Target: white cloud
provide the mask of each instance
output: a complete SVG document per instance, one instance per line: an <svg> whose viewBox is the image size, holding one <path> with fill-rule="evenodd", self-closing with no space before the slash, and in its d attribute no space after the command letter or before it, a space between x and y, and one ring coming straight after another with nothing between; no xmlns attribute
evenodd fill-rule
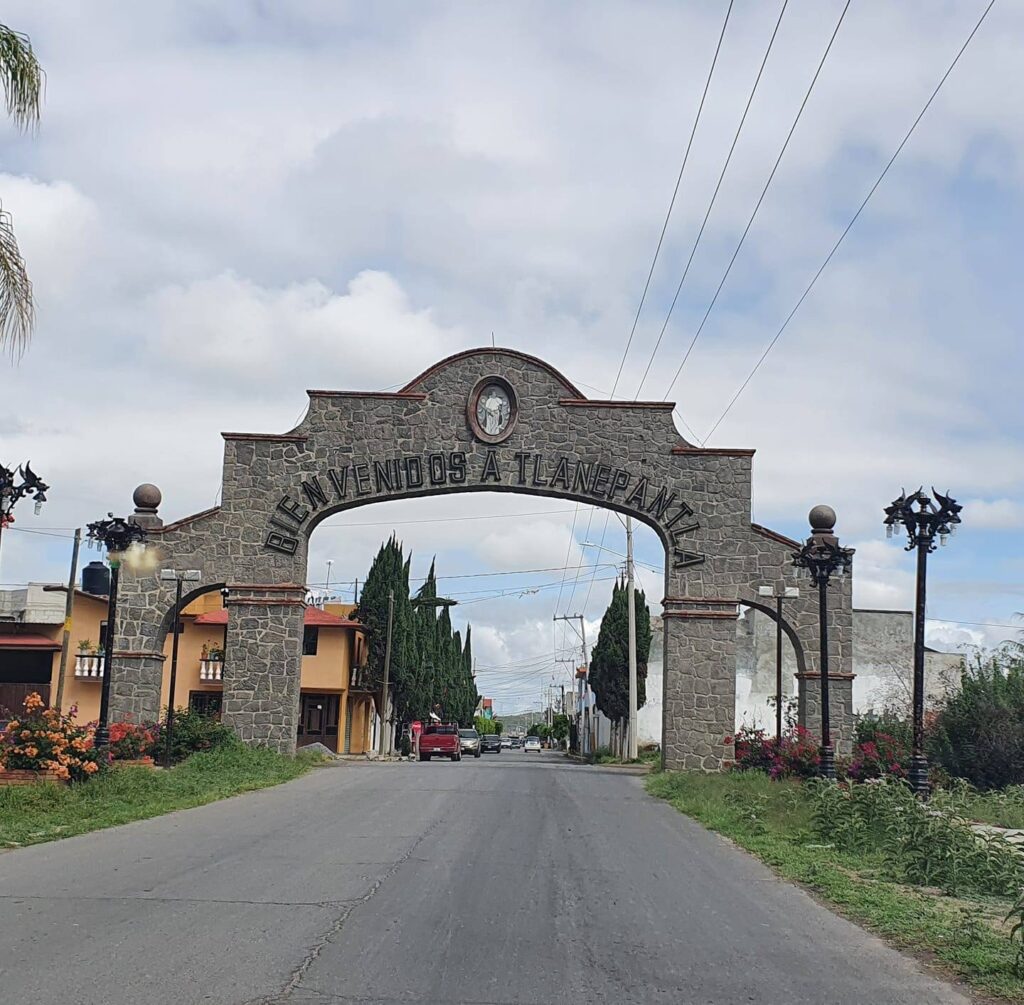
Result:
<svg viewBox="0 0 1024 1005"><path fill-rule="evenodd" d="M1024 502L1004 498L992 500L975 499L967 502L964 507L962 518L968 525L981 529L1016 529L1024 527Z"/></svg>
<svg viewBox="0 0 1024 1005"><path fill-rule="evenodd" d="M218 488L222 428L282 431L293 426L309 386L370 389L403 383L447 352L496 340L546 357L574 380L611 391L717 30L721 12L701 4L430 4L408 8L338 5L205 7L115 4L86 12L14 0L4 18L31 35L49 76L39 136L6 135L0 199L11 212L40 298L35 345L17 369L0 370L0 415L6 459L30 457L53 485L45 524L70 527L126 504L139 480L161 484L168 519L211 504ZM881 538L881 508L904 486L935 483L969 502L949 577L991 588L947 593L944 613L1004 622L1024 504L1024 424L1019 407L1021 289L1016 274L1024 182L1024 122L1015 113L1024 13L997 5L865 214L711 443L755 447L754 518L801 537L810 505L832 502L843 538L857 545L857 604L908 607L913 597L912 561ZM927 12L929 32L918 31L923 8L866 1L853 6L741 257L674 392L685 420L704 435L773 335L967 33L976 15L955 4ZM840 9L837 4L792 4L644 396L661 397L720 277ZM776 13L756 5L731 25L656 274L617 393L634 394L708 200ZM561 565L570 543L571 513L504 521L402 525L418 565L435 553L450 572ZM507 661L548 654L557 591L455 608L475 620L481 653ZM360 510L339 523L556 510L556 502L493 495ZM312 540L310 579L322 578L327 556L338 579L364 575L385 528L324 526ZM11 534L2 578L60 578L64 541ZM985 555L971 529L1007 531L1003 557ZM595 583L586 612L593 636L610 584ZM661 576L639 572L652 604L661 598ZM640 557L658 562L657 548L638 534Z"/></svg>
<svg viewBox="0 0 1024 1005"><path fill-rule="evenodd" d="M334 294L320 282L310 281L280 289L268 289L229 273L158 291L150 302L152 354L209 381L248 384L269 372L296 380L343 383L369 381L366 390L393 376L393 352L414 368L417 360L426 364L447 353L462 340L457 332L444 330L434 323L430 311L410 308L407 294L388 273L365 270L350 281L343 295ZM385 344L390 348L386 355L379 350Z"/></svg>

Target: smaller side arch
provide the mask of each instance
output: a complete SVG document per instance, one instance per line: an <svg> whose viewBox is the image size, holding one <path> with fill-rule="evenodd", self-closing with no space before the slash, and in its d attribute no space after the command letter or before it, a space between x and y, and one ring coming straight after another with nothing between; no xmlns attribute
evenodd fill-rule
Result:
<svg viewBox="0 0 1024 1005"><path fill-rule="evenodd" d="M214 583L204 585L183 594L181 600L181 610L183 610L190 604L201 596L214 591L223 589L226 585L225 583ZM174 603L172 602L167 608L163 615L159 624L156 640L158 648L162 651L167 635L171 629L174 612Z"/></svg>
<svg viewBox="0 0 1024 1005"><path fill-rule="evenodd" d="M803 674L807 672L804 650L796 630L784 616L781 619L781 625L793 648L799 674ZM773 622L780 623L780 619L775 609L765 604L744 598L739 601L740 605L765 613Z"/></svg>

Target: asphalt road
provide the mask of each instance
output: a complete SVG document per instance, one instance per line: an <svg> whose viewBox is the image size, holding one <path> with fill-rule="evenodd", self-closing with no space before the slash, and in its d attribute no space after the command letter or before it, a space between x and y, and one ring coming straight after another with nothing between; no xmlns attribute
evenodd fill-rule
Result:
<svg viewBox="0 0 1024 1005"><path fill-rule="evenodd" d="M287 785L120 828L0 854L0 1001L36 1004L119 1005L406 1003L517 1003L787 1003L791 1005L967 1005L967 997L775 877L758 863L645 793L635 775L569 764L558 755L507 751L462 763L343 764L319 770Z"/></svg>

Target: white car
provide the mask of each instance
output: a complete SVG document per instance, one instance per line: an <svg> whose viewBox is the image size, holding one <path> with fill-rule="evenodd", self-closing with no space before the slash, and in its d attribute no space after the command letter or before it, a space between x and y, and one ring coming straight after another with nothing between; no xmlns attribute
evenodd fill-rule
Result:
<svg viewBox="0 0 1024 1005"><path fill-rule="evenodd" d="M534 736L530 736L526 738L523 747L523 751L541 751L542 747L539 737Z"/></svg>

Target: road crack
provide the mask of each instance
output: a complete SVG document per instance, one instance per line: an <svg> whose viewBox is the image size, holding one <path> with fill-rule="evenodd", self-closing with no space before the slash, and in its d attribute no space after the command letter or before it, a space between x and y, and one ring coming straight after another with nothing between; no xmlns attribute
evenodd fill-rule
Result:
<svg viewBox="0 0 1024 1005"><path fill-rule="evenodd" d="M342 930L345 924L356 909L372 900L383 885L405 864L410 861L418 848L440 825L444 818L439 815L431 824L424 829L404 853L382 874L373 882L367 892L361 897L354 900L345 902L342 910L330 926L309 950L301 962L292 972L289 979L278 993L272 996L264 996L248 1001L244 1005L281 1005L297 991L304 977L319 957L324 949ZM304 994L310 993L304 990Z"/></svg>

